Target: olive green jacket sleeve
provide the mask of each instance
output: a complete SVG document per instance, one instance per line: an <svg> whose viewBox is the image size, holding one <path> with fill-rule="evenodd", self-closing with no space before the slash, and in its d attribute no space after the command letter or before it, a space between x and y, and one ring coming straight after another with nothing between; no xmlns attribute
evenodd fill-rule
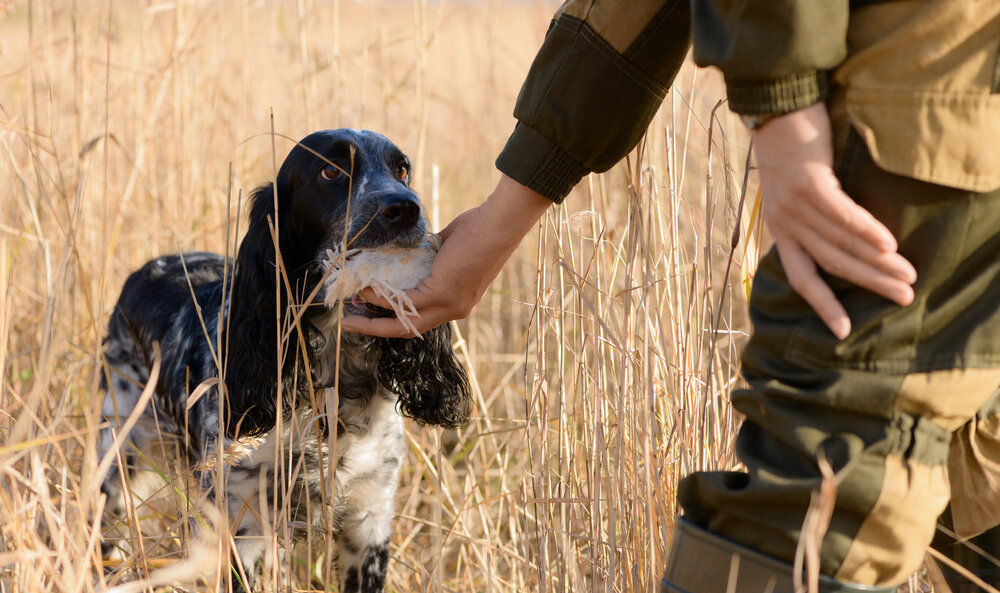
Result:
<svg viewBox="0 0 1000 593"><path fill-rule="evenodd" d="M514 113L518 123L496 163L504 174L559 203L586 173L607 171L636 145L662 101L684 59L694 34L695 61L701 66L718 66L726 80L730 109L743 114L779 114L794 111L827 98L830 71L847 56L848 0L569 0L555 16L519 94Z"/></svg>
<svg viewBox="0 0 1000 593"><path fill-rule="evenodd" d="M586 173L607 171L637 144L663 100L690 46L690 0L573 0L565 4L556 15L519 93L514 114L519 122L495 163L504 174L555 202L560 203Z"/></svg>
<svg viewBox="0 0 1000 593"><path fill-rule="evenodd" d="M847 54L847 34L850 6L849 0L692 0L694 51L694 60L700 66L717 66L725 78L730 109L738 113L751 115L788 113L825 99L829 88L829 71L843 61Z"/></svg>

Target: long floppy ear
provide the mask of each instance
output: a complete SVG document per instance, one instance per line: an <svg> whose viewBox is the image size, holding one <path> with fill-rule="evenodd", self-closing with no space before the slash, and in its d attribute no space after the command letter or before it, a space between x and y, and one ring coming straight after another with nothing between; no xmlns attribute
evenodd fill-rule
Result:
<svg viewBox="0 0 1000 593"><path fill-rule="evenodd" d="M379 382L399 397L399 408L402 415L412 418L421 423L453 428L463 425L468 421L472 405L471 391L466 372L453 352L451 328L447 323L423 333L423 339L398 339L392 338L383 340L378 367Z"/></svg>
<svg viewBox="0 0 1000 593"><path fill-rule="evenodd" d="M225 322L228 326L225 343L225 381L228 393L226 400L226 431L228 436L255 435L268 431L275 425L277 410L277 366L279 348L276 324L279 294L275 289L275 249L268 219L274 221L274 194L270 183L259 187L252 193L248 229L240 247L235 264L228 318Z"/></svg>

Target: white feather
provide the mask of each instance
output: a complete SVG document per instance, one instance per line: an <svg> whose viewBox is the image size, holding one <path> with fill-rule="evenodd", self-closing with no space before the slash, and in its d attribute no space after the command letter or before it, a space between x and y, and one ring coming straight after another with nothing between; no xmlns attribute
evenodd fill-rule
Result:
<svg viewBox="0 0 1000 593"><path fill-rule="evenodd" d="M420 335L411 319L419 316L411 300L403 291L414 288L429 275L435 257L441 244L440 238L432 234L423 244L412 248L386 247L367 249L327 250L327 259L322 263L327 274L325 304L332 308L340 301L351 298L365 288L370 288L380 297L388 301L400 322L416 336Z"/></svg>

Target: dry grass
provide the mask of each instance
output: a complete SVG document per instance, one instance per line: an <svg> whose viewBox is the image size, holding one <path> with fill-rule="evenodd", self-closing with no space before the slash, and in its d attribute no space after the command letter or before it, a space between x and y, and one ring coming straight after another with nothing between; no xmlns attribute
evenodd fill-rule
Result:
<svg viewBox="0 0 1000 593"><path fill-rule="evenodd" d="M100 343L110 308L127 273L158 254L193 249L223 251L232 240L237 193L270 178L290 143L268 137L272 110L277 132L295 138L319 128L364 127L384 132L414 158L416 185L440 222L481 201L498 177L491 163L513 125L510 114L518 87L554 9L553 3L298 0L283 2L69 0L48 2L0 2L0 429L0 591L89 591L109 584L143 591L144 582L125 584L136 575L153 579L149 589L180 582L186 590L211 590L226 537L185 558L177 548L199 506L137 504L119 535L132 551L115 573L102 577L98 458ZM410 456L403 466L388 591L656 591L675 511L675 487L679 477L695 469L732 467L735 421L726 395L737 381L735 361L745 334L745 286L759 253L759 230L751 222L755 183L740 210L748 139L722 107L709 135L709 121L723 90L714 75L686 66L640 149L609 174L588 178L562 208L554 208L504 271L474 315L460 324L462 350L473 374L478 414L469 427L453 432L409 427ZM294 590L324 589L328 539L319 535L277 565L272 587ZM168 472L153 477L154 489L185 493L184 481Z"/></svg>

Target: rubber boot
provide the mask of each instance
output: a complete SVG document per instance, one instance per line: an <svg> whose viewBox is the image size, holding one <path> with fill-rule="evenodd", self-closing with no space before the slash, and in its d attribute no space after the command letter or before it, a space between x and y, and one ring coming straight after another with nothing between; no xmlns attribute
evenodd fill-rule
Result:
<svg viewBox="0 0 1000 593"><path fill-rule="evenodd" d="M793 566L740 545L693 525L684 519L679 519L674 541L668 557L666 571L661 582L661 593L794 593ZM818 593L894 593L897 587L878 587L840 582L829 577L820 575Z"/></svg>

